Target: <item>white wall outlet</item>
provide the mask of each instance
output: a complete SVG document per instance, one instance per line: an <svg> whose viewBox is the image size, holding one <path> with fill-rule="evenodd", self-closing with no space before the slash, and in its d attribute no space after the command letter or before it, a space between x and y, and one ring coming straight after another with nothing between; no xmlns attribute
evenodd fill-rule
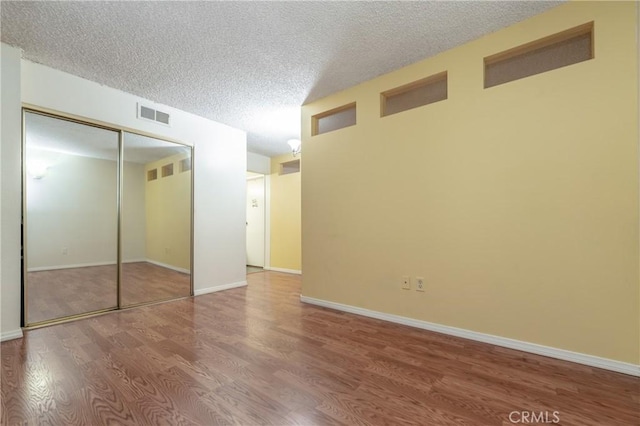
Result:
<svg viewBox="0 0 640 426"><path fill-rule="evenodd" d="M409 290L411 289L411 278L408 276L403 276L401 281L402 287L402 289Z"/></svg>
<svg viewBox="0 0 640 426"><path fill-rule="evenodd" d="M62 248L62 255L67 255L68 253L68 248L64 247L66 248Z"/></svg>
<svg viewBox="0 0 640 426"><path fill-rule="evenodd" d="M416 291L419 291L424 292L425 290L425 282L424 277L416 277Z"/></svg>

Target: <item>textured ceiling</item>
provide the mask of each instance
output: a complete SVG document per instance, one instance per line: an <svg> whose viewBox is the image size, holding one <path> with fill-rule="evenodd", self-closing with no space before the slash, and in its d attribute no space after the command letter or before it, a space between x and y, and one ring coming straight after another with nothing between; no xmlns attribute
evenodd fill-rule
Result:
<svg viewBox="0 0 640 426"><path fill-rule="evenodd" d="M433 55L547 10L561 2L496 1L462 2L429 1L415 2L227 2L207 1L193 2L139 1L109 2L95 1L73 2L13 2L2 0L0 4L2 42L23 48L25 58L115 88L248 131L249 151L271 156L289 151L286 140L300 136L300 107L304 102L314 100Z"/></svg>

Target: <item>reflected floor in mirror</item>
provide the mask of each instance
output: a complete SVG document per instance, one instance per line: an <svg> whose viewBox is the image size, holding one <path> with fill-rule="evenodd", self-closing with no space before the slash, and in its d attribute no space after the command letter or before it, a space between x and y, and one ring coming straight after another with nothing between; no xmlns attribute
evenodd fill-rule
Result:
<svg viewBox="0 0 640 426"><path fill-rule="evenodd" d="M302 276L268 271L247 276L248 286L170 302L131 309L25 332L24 338L1 343L1 424L106 425L280 425L508 425L510 412L547 413L552 421L554 410L563 426L640 425L638 390L640 378L630 376L301 303L300 296Z"/></svg>
<svg viewBox="0 0 640 426"><path fill-rule="evenodd" d="M259 267L247 265L246 268L246 273L248 274L260 272L264 272L264 269L261 267Z"/></svg>
<svg viewBox="0 0 640 426"><path fill-rule="evenodd" d="M32 272L28 272L28 319L30 324L99 310L112 308L117 305L116 272L116 265L107 265ZM123 283L122 288L122 298L124 306L189 296L190 292L190 275L146 262L135 262L122 264Z"/></svg>

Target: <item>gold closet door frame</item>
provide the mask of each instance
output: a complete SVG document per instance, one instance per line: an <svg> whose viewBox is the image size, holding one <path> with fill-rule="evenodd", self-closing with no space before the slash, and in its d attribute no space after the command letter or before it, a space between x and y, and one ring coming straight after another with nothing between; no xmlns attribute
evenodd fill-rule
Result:
<svg viewBox="0 0 640 426"><path fill-rule="evenodd" d="M191 154L190 235L190 295L169 300L176 300L194 296L194 249L194 177L195 171L194 146L180 141L131 128L114 125L100 121L23 103L21 116L22 124L21 158L22 176L22 210L21 214L22 222L21 237L22 241L21 318L21 326L25 329L34 329L50 325L62 323L103 314L109 312L134 308L140 306L164 302L168 300L144 302L134 305L122 306L121 280L122 276L122 210L124 147L124 132L144 136L179 145L188 148ZM32 323L28 323L28 288L27 265L28 252L27 239L28 216L26 207L27 197L26 191L27 177L26 152L26 113L35 114L111 131L118 133L117 181L116 185L117 195L116 199L117 215L117 278L116 283L117 307L109 308L42 321Z"/></svg>

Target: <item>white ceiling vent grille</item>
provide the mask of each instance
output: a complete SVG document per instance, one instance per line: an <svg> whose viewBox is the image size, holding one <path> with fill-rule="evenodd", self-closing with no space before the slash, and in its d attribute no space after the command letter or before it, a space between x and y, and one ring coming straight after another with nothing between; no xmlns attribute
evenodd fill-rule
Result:
<svg viewBox="0 0 640 426"><path fill-rule="evenodd" d="M143 120L152 121L163 124L169 126L170 124L170 114L160 111L154 109L146 106L144 106L138 103L137 106L137 118Z"/></svg>

